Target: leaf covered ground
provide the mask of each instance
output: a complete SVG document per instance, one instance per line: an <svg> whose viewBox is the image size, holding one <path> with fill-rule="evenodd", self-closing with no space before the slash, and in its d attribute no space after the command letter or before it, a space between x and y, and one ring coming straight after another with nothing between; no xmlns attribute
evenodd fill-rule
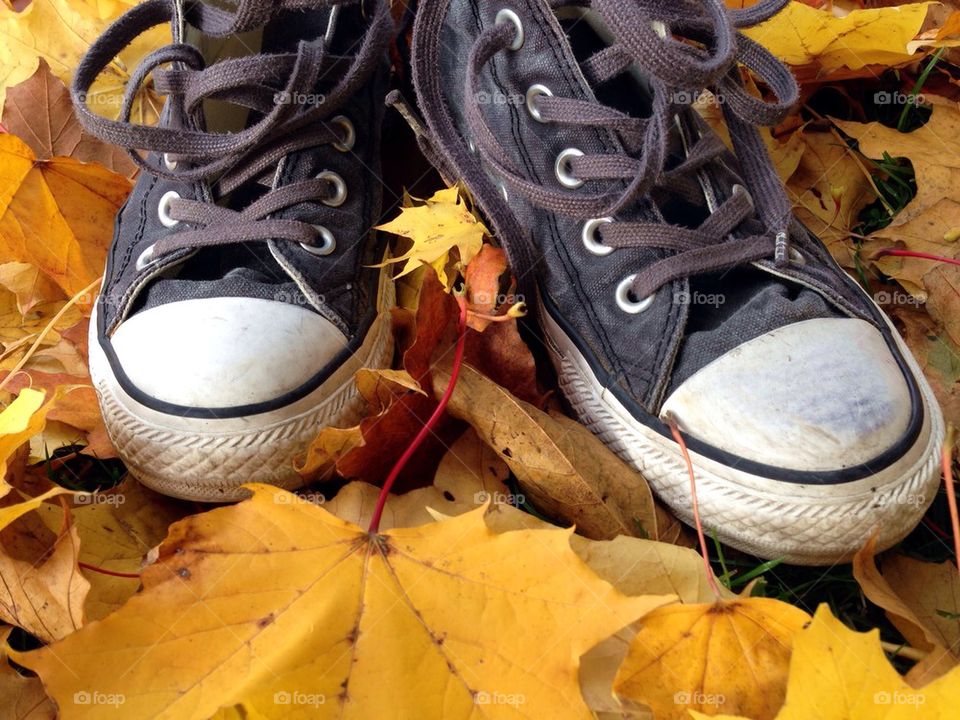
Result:
<svg viewBox="0 0 960 720"><path fill-rule="evenodd" d="M704 563L693 534L658 504L643 479L565 412L502 252L462 191L429 176L403 194L382 230L397 235L394 261L400 301L393 317L398 350L392 369L362 369L354 379L370 413L356 427L319 429L310 449L293 461L307 484L298 494L256 485L245 502L212 508L159 496L126 475L103 426L87 367L87 327L116 213L137 175L127 153L88 136L76 122L66 86L84 50L133 0L6 0L0 9L0 463L0 719L85 718L729 718L811 720L954 718L960 705L960 582L946 497L938 497L919 528L899 546L878 556L868 544L851 565L811 569L753 558L713 542ZM893 318L925 371L950 422L960 421L960 8L950 4L798 3L748 33L791 65L804 90L794 116L764 136L798 214ZM375 510L383 481L439 404L452 374L460 302L466 306L465 361L443 417L406 466L380 514ZM149 34L139 38L96 84L90 101L102 114L115 115L132 68L165 38ZM134 105L134 120L153 123L161 101L146 82ZM696 107L723 135L717 102L706 93Z"/></svg>

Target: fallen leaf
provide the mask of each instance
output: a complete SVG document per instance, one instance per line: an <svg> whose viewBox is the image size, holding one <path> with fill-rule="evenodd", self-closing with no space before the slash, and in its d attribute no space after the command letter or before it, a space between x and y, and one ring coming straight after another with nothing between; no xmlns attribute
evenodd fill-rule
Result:
<svg viewBox="0 0 960 720"><path fill-rule="evenodd" d="M814 65L824 74L841 68L860 69L873 64L889 67L913 61L915 57L908 45L920 32L927 14L927 8L936 3L926 2L889 7L855 10L839 17L831 13L829 8L821 10L799 2L789 2L782 11L766 22L743 30L747 36L764 46L782 61L795 66Z"/></svg>
<svg viewBox="0 0 960 720"><path fill-rule="evenodd" d="M840 137L830 132L805 131L801 136L804 150L786 186L798 218L823 241L838 262L846 268L854 268L853 243L850 239L851 230L858 224L861 210L877 198L869 176L854 150L850 149Z"/></svg>
<svg viewBox="0 0 960 720"><path fill-rule="evenodd" d="M45 59L40 58L37 69L32 76L23 82L8 89L3 107L2 122L7 131L23 140L42 161L59 156L72 158L85 162L96 162L125 177L132 178L140 171L123 149L105 143L84 131L76 117L68 89L60 79L53 75Z"/></svg>
<svg viewBox="0 0 960 720"><path fill-rule="evenodd" d="M0 630L0 717L4 720L56 720L56 708L46 695L39 679L34 676L22 675L9 664L6 650L11 629Z"/></svg>
<svg viewBox="0 0 960 720"><path fill-rule="evenodd" d="M459 188L455 186L438 191L422 204L403 208L397 218L376 228L379 230L409 238L413 244L408 252L388 260L377 267L403 262L404 266L397 278L402 277L422 265L428 265L434 269L444 287L449 289L451 280L447 276L446 269L450 251L457 248L461 265L466 267L480 251L485 237L490 233L460 197Z"/></svg>
<svg viewBox="0 0 960 720"><path fill-rule="evenodd" d="M614 682L614 691L621 695L649 705L658 719L688 719L690 710L702 710L711 715L721 712L743 713L756 720L767 720L775 716L783 701L794 638L811 618L797 607L769 598L738 598L707 603L676 605L659 608L645 617Z"/></svg>
<svg viewBox="0 0 960 720"><path fill-rule="evenodd" d="M500 455L516 476L522 491L530 502L548 516L576 525L578 532L593 539L608 539L621 534L657 538L656 512L651 492L642 476L617 457L584 426L560 415L552 416L516 398L468 365L464 365L447 409L450 414L471 424L482 439ZM438 390L445 388L449 380L449 365L435 369Z"/></svg>
<svg viewBox="0 0 960 720"><path fill-rule="evenodd" d="M877 540L876 534L856 554L853 561L853 576L868 599L886 611L888 617L910 644L920 649L930 651L941 641L899 596L897 592L876 567L875 559Z"/></svg>
<svg viewBox="0 0 960 720"><path fill-rule="evenodd" d="M820 605L809 627L795 637L785 702L776 720L912 720L952 720L960 703L960 668L920 689L911 688L884 657L878 629L861 634L851 630L833 616L826 605ZM724 715L714 716L714 720L747 720L746 718ZM693 712L695 719L704 720L709 715Z"/></svg>
<svg viewBox="0 0 960 720"><path fill-rule="evenodd" d="M69 0L32 0L21 12L0 9L0 103L7 88L27 80L36 70L41 57L50 64L52 72L65 83L70 81L82 57L108 26L109 20L97 18L72 4ZM113 118L118 117L124 92L133 70L148 53L170 41L169 28L157 27L139 36L119 54L116 60L109 64L89 93L88 102L95 112ZM161 103L148 86L138 93L131 116L135 123L150 124L156 120Z"/></svg>
<svg viewBox="0 0 960 720"><path fill-rule="evenodd" d="M938 563L922 562L903 555L894 554L883 557L881 564L883 576L895 590L898 596L923 624L927 638L949 650L956 656L960 656L960 575L955 564L948 561Z"/></svg>
<svg viewBox="0 0 960 720"><path fill-rule="evenodd" d="M196 508L192 505L154 492L132 479L128 479L119 486L100 493L76 495L71 513L71 523L76 528L80 543L78 561L113 573L138 574L149 551L165 538L170 525L186 516ZM99 620L121 607L139 588L139 578L120 577L83 569L83 574L91 586L84 605L84 615L87 621ZM50 504L40 507L40 515L48 527L55 530L64 511Z"/></svg>
<svg viewBox="0 0 960 720"><path fill-rule="evenodd" d="M21 315L26 315L39 304L66 300L63 291L47 277L35 265L19 262L0 263L0 285L15 296L18 310Z"/></svg>
<svg viewBox="0 0 960 720"><path fill-rule="evenodd" d="M496 535L483 524L481 509L446 521L371 536L309 503L290 503L284 490L253 485L253 497L237 505L194 516L174 525L155 562L143 572L144 590L115 613L38 652L13 654L16 660L38 673L67 720L97 711L70 702L76 691L122 694L124 716L204 720L225 706L255 717L287 717L297 709L315 718L426 717L463 717L482 713L490 717L588 717L577 686L577 658L594 643L670 599L662 597L627 598L593 575L568 547L569 531L520 531Z"/></svg>
<svg viewBox="0 0 960 720"><path fill-rule="evenodd" d="M917 193L913 200L895 217L889 226L873 233L870 237L888 246L902 242L908 249L952 257L958 253L957 244L944 239L951 231L960 227L960 156L956 151L956 139L960 134L960 115L954 103L929 95L927 102L933 112L926 124L910 133L902 133L877 123L835 122L844 132L858 141L861 153L870 158L881 159L886 151L891 157L909 157L915 172ZM874 262L885 274L899 281L911 292L927 288L923 277L937 265L935 261L887 256Z"/></svg>
<svg viewBox="0 0 960 720"><path fill-rule="evenodd" d="M399 527L413 527L435 521L431 511L441 512L445 517L453 517L490 502L503 503L509 499L509 488L503 483L509 475L509 470L499 457L481 441L473 430L469 428L444 455L439 465L432 485L410 491L401 495L389 495L379 527L384 530ZM333 515L361 527L369 526L381 489L369 484L355 481L344 486L333 499L323 503L324 508Z"/></svg>
<svg viewBox="0 0 960 720"><path fill-rule="evenodd" d="M0 619L24 629L44 642L51 642L70 635L83 624L83 606L91 584L80 574L77 564L79 538L76 527L61 530L49 543L31 536L23 528L26 517L22 517L0 530ZM56 495L64 490L55 488L49 492ZM34 509L31 502L27 510ZM4 506L3 511L12 509Z"/></svg>
<svg viewBox="0 0 960 720"><path fill-rule="evenodd" d="M102 273L107 248L113 236L113 219L131 189L128 180L100 166L65 158L38 161L32 150L15 136L4 134L0 136L0 252L5 259L30 262L38 266L71 297L87 287Z"/></svg>
<svg viewBox="0 0 960 720"><path fill-rule="evenodd" d="M13 402L0 412L0 498L6 497L12 487L3 479L7 471L7 462L17 449L33 435L41 431L45 420L46 413L49 409L49 404L41 410L45 397L44 393L29 389L23 389Z"/></svg>

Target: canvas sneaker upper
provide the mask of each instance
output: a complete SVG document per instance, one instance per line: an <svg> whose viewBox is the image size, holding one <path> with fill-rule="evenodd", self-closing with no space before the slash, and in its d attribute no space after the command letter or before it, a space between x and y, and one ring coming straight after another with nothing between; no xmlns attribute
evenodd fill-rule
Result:
<svg viewBox="0 0 960 720"><path fill-rule="evenodd" d="M379 260L385 247L373 228L381 214L380 132L388 74L387 47L393 31L387 0L281 0L277 2L185 3L175 0L146 0L124 15L93 45L76 73L72 93L83 126L106 141L128 148L143 171L119 216L97 310L97 339L124 391L148 408L180 415L230 417L265 411L297 401L324 382L362 342L375 316L379 272L368 267ZM173 42L150 53L133 73L118 121L99 116L86 103L87 92L101 71L138 33L168 22ZM166 100L157 126L133 124L131 113L147 77Z"/></svg>
<svg viewBox="0 0 960 720"><path fill-rule="evenodd" d="M520 280L540 298L542 325L571 340L602 389L602 402L669 440L666 416L676 417L695 451L717 463L785 481L824 484L866 477L901 457L928 426L917 378L886 319L867 295L837 266L822 243L795 219L757 128L778 123L798 98L791 72L738 30L768 18L785 4L778 0L731 12L721 0L556 0L443 0L419 5L412 62L419 100L429 126L433 150L449 177L463 179L505 244ZM733 146L728 150L691 106L706 88L720 105ZM745 89L739 66L749 67L768 89L764 100ZM623 455L625 440L608 439Z"/></svg>

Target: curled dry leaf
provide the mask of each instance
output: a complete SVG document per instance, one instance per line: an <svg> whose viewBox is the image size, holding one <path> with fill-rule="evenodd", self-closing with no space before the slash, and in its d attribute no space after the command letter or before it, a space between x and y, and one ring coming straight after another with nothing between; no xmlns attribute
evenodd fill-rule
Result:
<svg viewBox="0 0 960 720"><path fill-rule="evenodd" d="M123 713L129 717L206 719L225 706L254 717L288 717L290 708L276 697L314 698L309 713L313 718L428 717L468 717L483 703L488 718L516 717L518 710L531 717L590 717L577 686L577 658L593 644L667 601L665 596L626 597L595 576L569 549L569 530L495 532L485 526L481 510L417 528L392 530L373 536L311 504L291 502L286 491L255 485L252 499L186 519L174 525L155 562L143 572L144 590L113 614L38 652L16 653L15 659L38 673L66 719L89 716L90 708L69 702L75 692L91 689L124 695Z"/></svg>
<svg viewBox="0 0 960 720"><path fill-rule="evenodd" d="M382 530L398 527L412 527L434 521L436 512L450 518L490 502L505 503L509 490L504 482L509 475L509 469L497 455L481 441L471 428L448 449L441 461L431 486L416 489L401 495L389 495L380 524ZM368 526L378 499L379 489L366 483L352 482L343 487L333 499L323 503L325 509L340 518L361 527Z"/></svg>
<svg viewBox="0 0 960 720"><path fill-rule="evenodd" d="M54 720L56 716L56 709L45 693L39 678L20 674L8 661L6 649L11 629L0 629L0 717L4 720Z"/></svg>
<svg viewBox="0 0 960 720"><path fill-rule="evenodd" d="M947 675L920 689L910 687L890 664L883 653L877 628L865 633L854 632L833 616L826 605L820 605L809 627L795 637L785 702L776 720L909 720L952 720L960 703L960 669L955 669ZM747 720L746 718L724 715L715 716L713 720ZM705 720L709 715L693 712L696 720Z"/></svg>
<svg viewBox="0 0 960 720"><path fill-rule="evenodd" d="M926 658L908 673L907 680L915 685L922 685L944 674L960 663L960 576L955 565L949 562L938 564L921 562L907 557L894 555L884 558L882 575L875 562L876 537L873 537L855 556L853 564L854 577L869 600L885 610L888 617L910 645L928 653Z"/></svg>
<svg viewBox="0 0 960 720"><path fill-rule="evenodd" d="M584 426L560 415L550 415L518 399L468 365L464 365L447 411L472 425L483 440L499 454L512 470L528 500L548 516L577 526L578 532L593 539L608 539L621 534L657 538L656 510L651 492L642 476L617 457ZM435 367L435 388L444 389L449 381L449 362Z"/></svg>
<svg viewBox="0 0 960 720"><path fill-rule="evenodd" d="M645 617L614 682L614 689L618 694L649 705L658 719L679 720L689 718L689 710L742 713L756 720L769 720L775 716L783 701L794 638L811 618L797 607L770 598L738 598L707 603L675 605L660 608Z"/></svg>
<svg viewBox="0 0 960 720"><path fill-rule="evenodd" d="M72 524L81 540L78 561L113 573L138 574L149 551L164 539L170 525L196 510L196 506L154 492L132 479L128 479L119 486L95 495L78 495L70 512ZM83 569L82 573L91 584L84 606L85 621L99 620L123 605L139 588L139 578L129 578ZM40 515L46 525L55 530L63 514L61 508L51 505L40 507Z"/></svg>
<svg viewBox="0 0 960 720"><path fill-rule="evenodd" d="M61 527L57 533L50 533L47 527L34 516L24 515L0 531L0 619L22 628L44 642L52 642L67 636L76 631L84 623L83 606L91 584L80 574L77 564L79 537L76 527Z"/></svg>

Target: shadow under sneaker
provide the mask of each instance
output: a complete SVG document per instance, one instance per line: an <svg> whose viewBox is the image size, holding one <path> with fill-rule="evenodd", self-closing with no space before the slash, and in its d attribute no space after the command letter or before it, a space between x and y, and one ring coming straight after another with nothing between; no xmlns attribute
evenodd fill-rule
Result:
<svg viewBox="0 0 960 720"><path fill-rule="evenodd" d="M119 217L91 327L90 368L111 439L133 475L157 491L192 500L223 501L243 498L242 483L263 482L290 488L300 484L292 462L324 426L356 423L364 407L352 383L356 369L389 365L392 355L389 309L393 304L393 286L386 273L368 267L382 258L386 243L373 229L381 214L380 136L389 69L386 51L394 30L387 1L240 0L228 6L173 0L149 0L127 11L90 49L75 76L72 92L83 126L103 140L128 148L143 170ZM104 67L141 32L170 22L173 42L152 52L133 73L119 121L111 121L92 112L85 102L87 91ZM133 101L149 73L156 91L167 98L158 125L149 128L129 121Z"/></svg>
<svg viewBox="0 0 960 720"><path fill-rule="evenodd" d="M767 19L785 4L780 0L729 12L721 0L499 0L436 0L419 4L411 58L419 105L429 128L428 149L446 177L464 181L510 254L515 273L537 299L539 320L564 392L580 420L647 478L657 495L688 523L692 521L689 478L667 421L676 420L692 453L702 520L723 541L759 556L806 564L825 564L849 559L876 530L885 549L914 528L936 493L944 424L936 401L910 353L884 314L832 259L823 244L795 219L757 128L778 123L798 98L790 70L737 30ZM691 107L707 88L720 105L734 148L729 150ZM750 67L775 99L766 103L745 90L738 65Z"/></svg>

